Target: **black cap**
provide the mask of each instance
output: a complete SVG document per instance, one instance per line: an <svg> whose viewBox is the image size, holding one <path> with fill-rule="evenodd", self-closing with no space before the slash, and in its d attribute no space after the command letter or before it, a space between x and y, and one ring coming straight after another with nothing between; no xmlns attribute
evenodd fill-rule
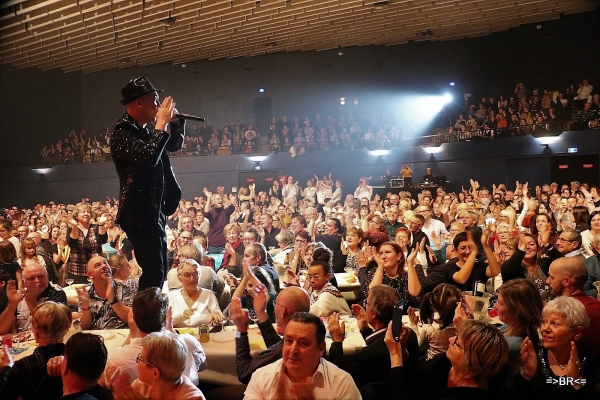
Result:
<svg viewBox="0 0 600 400"><path fill-rule="evenodd" d="M128 82L121 90L122 97L121 104L125 105L139 98L148 93L157 92L161 92L164 90L157 90L144 75L134 79Z"/></svg>

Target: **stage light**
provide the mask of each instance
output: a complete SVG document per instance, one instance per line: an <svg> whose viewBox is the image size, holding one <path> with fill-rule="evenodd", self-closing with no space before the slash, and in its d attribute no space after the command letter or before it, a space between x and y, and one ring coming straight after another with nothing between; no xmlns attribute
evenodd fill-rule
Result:
<svg viewBox="0 0 600 400"><path fill-rule="evenodd" d="M561 132L553 133L536 131L532 133L532 135L540 145L545 146L556 143L556 142L560 141L560 137L559 136L563 133Z"/></svg>
<svg viewBox="0 0 600 400"><path fill-rule="evenodd" d="M559 141L560 141L560 137L554 136L545 136L541 137L537 137L536 139L539 144L543 146L549 146L547 145L553 144Z"/></svg>
<svg viewBox="0 0 600 400"><path fill-rule="evenodd" d="M262 167L261 163L257 161L256 163L255 161L254 169L255 171L259 171L262 170Z"/></svg>
<svg viewBox="0 0 600 400"><path fill-rule="evenodd" d="M264 93L265 91L265 89L263 88L259 88L258 91L260 93Z"/></svg>
<svg viewBox="0 0 600 400"><path fill-rule="evenodd" d="M345 98L343 97L340 98L340 103L341 105L345 105Z"/></svg>
<svg viewBox="0 0 600 400"><path fill-rule="evenodd" d="M455 82L450 82L449 85L451 86L455 86Z"/></svg>
<svg viewBox="0 0 600 400"><path fill-rule="evenodd" d="M442 96L442 100L444 101L444 104L446 104L452 101L452 96L448 93L447 93Z"/></svg>
<svg viewBox="0 0 600 400"><path fill-rule="evenodd" d="M370 150L370 154L375 155L373 156L381 157L386 155L389 154L390 151L386 149L381 149L377 150Z"/></svg>
<svg viewBox="0 0 600 400"><path fill-rule="evenodd" d="M267 155L256 155L252 156L248 156L246 157L252 161L256 162L260 162L264 161L267 157Z"/></svg>
<svg viewBox="0 0 600 400"><path fill-rule="evenodd" d="M426 153L430 154L434 154L442 152L442 148L441 147L427 146L425 147L423 147L423 149Z"/></svg>
<svg viewBox="0 0 600 400"><path fill-rule="evenodd" d="M32 171L39 175L43 175L48 174L51 170L53 168L32 168Z"/></svg>

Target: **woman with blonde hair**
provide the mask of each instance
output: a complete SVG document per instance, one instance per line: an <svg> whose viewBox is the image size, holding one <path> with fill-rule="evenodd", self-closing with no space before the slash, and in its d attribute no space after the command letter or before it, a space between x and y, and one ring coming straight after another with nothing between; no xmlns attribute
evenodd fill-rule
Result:
<svg viewBox="0 0 600 400"><path fill-rule="evenodd" d="M6 380L0 384L0 397L5 400L21 398L23 400L47 398L48 394L55 386L56 380L61 378L52 378L48 375L46 366L50 358L63 355L65 347L63 342L72 322L72 315L68 306L64 304L58 304L51 301L47 301L38 305L33 312L32 318L33 334L38 346L34 349L33 354L16 361L11 368L8 363L4 364L0 361L0 368L7 367L12 369ZM3 345L0 351L0 360L7 360L11 357L4 354L5 349Z"/></svg>
<svg viewBox="0 0 600 400"><path fill-rule="evenodd" d="M138 399L140 394L145 398L154 400L171 399L196 399L201 400L205 398L203 394L190 380L187 376L183 375L186 366L188 349L184 341L176 334L162 331L149 334L142 341L142 350L136 360L138 364L138 377L124 393L117 394L117 398ZM134 391L138 393L130 393Z"/></svg>
<svg viewBox="0 0 600 400"><path fill-rule="evenodd" d="M98 219L96 224L92 224L92 210L90 204L86 202L76 204L72 213L72 217L67 221L70 226L68 242L71 250L69 269L68 267L69 278L74 279L74 284L87 283L87 262L91 259L94 254L102 254L102 245L106 243L108 239L107 229L105 225L107 217L104 215Z"/></svg>
<svg viewBox="0 0 600 400"><path fill-rule="evenodd" d="M238 248L242 245L242 241L240 237L241 229L240 225L236 223L228 223L223 229L223 233L226 239L225 250L222 261L221 268L227 269L231 273L237 277L241 276L242 271L240 267L241 263L241 260L237 260L244 255L238 253Z"/></svg>

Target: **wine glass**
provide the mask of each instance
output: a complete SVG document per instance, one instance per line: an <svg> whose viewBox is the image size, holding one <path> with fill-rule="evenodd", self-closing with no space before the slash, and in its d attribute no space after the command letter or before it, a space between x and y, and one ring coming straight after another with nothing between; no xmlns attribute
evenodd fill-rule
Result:
<svg viewBox="0 0 600 400"><path fill-rule="evenodd" d="M253 323L256 326L258 322L258 317L253 309L250 309L248 314L249 318Z"/></svg>
<svg viewBox="0 0 600 400"><path fill-rule="evenodd" d="M349 274L354 274L354 272L355 272L353 267L349 265L347 265L344 267L344 271Z"/></svg>
<svg viewBox="0 0 600 400"><path fill-rule="evenodd" d="M69 287L74 283L74 279L70 278L69 278L64 281L67 283L68 287Z"/></svg>

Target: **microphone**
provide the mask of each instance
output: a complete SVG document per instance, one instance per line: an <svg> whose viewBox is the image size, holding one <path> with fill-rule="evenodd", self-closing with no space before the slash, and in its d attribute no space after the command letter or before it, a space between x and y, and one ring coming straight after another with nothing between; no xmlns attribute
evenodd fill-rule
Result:
<svg viewBox="0 0 600 400"><path fill-rule="evenodd" d="M188 114L184 113L177 113L174 115L178 118L183 118L183 119L196 121L203 122L205 121L205 118Z"/></svg>

